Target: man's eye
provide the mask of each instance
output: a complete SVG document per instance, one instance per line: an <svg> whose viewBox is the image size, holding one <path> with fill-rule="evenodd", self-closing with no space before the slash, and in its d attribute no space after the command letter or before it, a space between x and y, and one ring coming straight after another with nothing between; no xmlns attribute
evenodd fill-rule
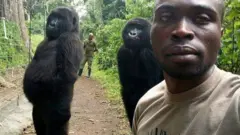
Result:
<svg viewBox="0 0 240 135"><path fill-rule="evenodd" d="M161 22L162 21L165 22L169 20L171 18L172 14L170 13L162 13L159 18Z"/></svg>
<svg viewBox="0 0 240 135"><path fill-rule="evenodd" d="M204 14L201 14L197 16L195 20L196 22L196 23L204 25L204 24L208 24L210 20L210 17L208 15Z"/></svg>

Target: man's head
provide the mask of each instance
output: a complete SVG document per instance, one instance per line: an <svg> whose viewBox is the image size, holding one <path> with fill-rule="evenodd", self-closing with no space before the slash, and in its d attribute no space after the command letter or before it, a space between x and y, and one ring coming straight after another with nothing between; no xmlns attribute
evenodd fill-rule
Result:
<svg viewBox="0 0 240 135"><path fill-rule="evenodd" d="M156 0L153 23L151 31L151 39L154 52L161 65L166 73L171 76L175 78L182 79L190 79L194 77L202 75L215 64L218 52L220 48L221 30L222 17L224 4L224 0Z"/></svg>
<svg viewBox="0 0 240 135"><path fill-rule="evenodd" d="M89 40L92 40L94 36L93 33L89 33Z"/></svg>

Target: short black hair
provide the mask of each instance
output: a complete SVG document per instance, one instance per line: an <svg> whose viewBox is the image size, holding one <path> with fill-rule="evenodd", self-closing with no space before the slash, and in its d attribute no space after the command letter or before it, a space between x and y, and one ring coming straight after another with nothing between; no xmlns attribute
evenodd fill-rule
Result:
<svg viewBox="0 0 240 135"><path fill-rule="evenodd" d="M219 4L220 9L219 7L221 18L221 24L223 22L225 13L225 0L218 0ZM155 0L155 4L156 6L156 4L158 0ZM157 7L153 7L155 8Z"/></svg>

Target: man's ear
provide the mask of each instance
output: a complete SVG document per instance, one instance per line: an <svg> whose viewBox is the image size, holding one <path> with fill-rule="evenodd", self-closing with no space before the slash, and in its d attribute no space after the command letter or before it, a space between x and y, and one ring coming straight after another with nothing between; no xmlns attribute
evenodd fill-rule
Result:
<svg viewBox="0 0 240 135"><path fill-rule="evenodd" d="M222 26L221 31L221 36L223 36L224 32L224 28Z"/></svg>

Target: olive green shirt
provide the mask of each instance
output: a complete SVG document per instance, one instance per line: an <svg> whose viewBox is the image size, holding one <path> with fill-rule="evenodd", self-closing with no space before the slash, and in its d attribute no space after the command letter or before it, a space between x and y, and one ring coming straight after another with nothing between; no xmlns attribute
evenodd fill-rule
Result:
<svg viewBox="0 0 240 135"><path fill-rule="evenodd" d="M240 76L220 69L216 65L213 74L205 81L201 84L190 90L182 93L177 94L173 94L169 92L165 81L163 81L148 91L139 101L136 108L132 127L134 135L240 135Z"/></svg>
<svg viewBox="0 0 240 135"><path fill-rule="evenodd" d="M88 40L88 39L84 41L85 56L88 57L93 57L95 51L97 51L97 49L96 42L93 40Z"/></svg>

